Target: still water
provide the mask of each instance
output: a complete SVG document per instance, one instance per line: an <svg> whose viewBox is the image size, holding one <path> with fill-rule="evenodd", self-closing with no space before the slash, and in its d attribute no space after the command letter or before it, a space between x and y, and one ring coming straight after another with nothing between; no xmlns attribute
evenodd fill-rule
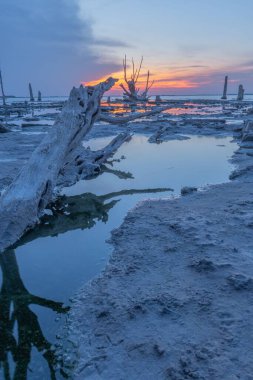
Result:
<svg viewBox="0 0 253 380"><path fill-rule="evenodd" d="M161 144L150 144L145 136L137 135L119 149L111 165L107 165L103 174L89 181L82 181L63 192L64 196L53 209L55 215L46 217L40 227L25 236L20 245L15 249L9 251L0 256L1 270L0 279L2 286L0 297L0 379L60 379L65 374L55 373L54 369L56 362L54 348L57 343L57 331L65 319L67 311L71 305L70 298L83 284L99 274L106 264L112 247L105 242L110 236L110 231L120 225L128 210L134 207L138 202L148 198L169 197L178 196L182 186L201 186L228 181L229 175L233 168L228 160L237 147L231 138L196 137L192 136L189 140L165 142ZM93 149L99 149L106 145L112 138L100 138L87 143ZM161 191L155 192L154 188L173 188L174 191Z"/></svg>

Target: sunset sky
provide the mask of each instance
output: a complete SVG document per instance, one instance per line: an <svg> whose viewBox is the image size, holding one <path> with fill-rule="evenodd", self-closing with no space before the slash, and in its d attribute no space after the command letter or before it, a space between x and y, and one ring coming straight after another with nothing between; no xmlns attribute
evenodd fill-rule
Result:
<svg viewBox="0 0 253 380"><path fill-rule="evenodd" d="M72 86L83 83L94 83L110 75L122 78L122 59L126 53L130 63L133 56L137 64L144 55L143 74L149 69L154 80L153 93L168 94L215 94L221 92L225 74L229 75L229 93L236 92L239 84L243 84L247 93L253 93L253 50L252 46L253 32L252 16L253 12L253 0L248 0L84 0L1 0L0 27L0 64L3 74L7 94L26 95L28 91L28 82L31 81L35 90L40 89L44 95L67 95ZM116 88L117 94L122 91ZM143 75L140 79L146 80Z"/></svg>

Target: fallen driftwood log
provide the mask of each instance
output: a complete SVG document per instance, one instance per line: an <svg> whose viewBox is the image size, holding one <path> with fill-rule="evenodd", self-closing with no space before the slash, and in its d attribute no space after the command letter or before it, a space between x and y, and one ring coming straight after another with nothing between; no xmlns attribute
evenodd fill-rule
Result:
<svg viewBox="0 0 253 380"><path fill-rule="evenodd" d="M0 199L0 213L1 217L0 228L0 251L2 251L16 242L24 233L27 230L36 224L44 209L51 200L56 189L60 175L61 180L66 170L66 179L63 185L73 184L74 172L76 181L83 177L83 172L86 168L83 163L79 164L79 160L85 158L84 149L81 145L82 138L88 133L96 119L99 117L100 105L100 101L103 94L113 86L116 80L110 77L108 80L94 87L87 87L73 88L71 92L68 100L57 119L54 126L33 153L27 164L22 169L17 177L5 192Z"/></svg>
<svg viewBox="0 0 253 380"><path fill-rule="evenodd" d="M151 110L146 112L135 113L128 116L122 117L116 117L103 114L100 115L100 119L99 120L107 122L113 124L121 124L129 122L134 120L140 118L151 116L162 112L169 108L168 106L164 107L155 107Z"/></svg>

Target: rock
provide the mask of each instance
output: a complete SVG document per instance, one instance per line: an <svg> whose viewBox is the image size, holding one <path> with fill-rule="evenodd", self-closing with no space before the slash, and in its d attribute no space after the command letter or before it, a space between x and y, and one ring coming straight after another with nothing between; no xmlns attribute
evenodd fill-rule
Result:
<svg viewBox="0 0 253 380"><path fill-rule="evenodd" d="M206 259L202 259L198 261L194 261L190 266L196 270L198 272L206 272L215 271L216 269L216 265L210 260Z"/></svg>
<svg viewBox="0 0 253 380"><path fill-rule="evenodd" d="M249 290L253 288L253 279L242 274L234 274L227 277L227 282L236 290Z"/></svg>
<svg viewBox="0 0 253 380"><path fill-rule="evenodd" d="M11 131L9 129L2 124L0 124L0 133L5 133Z"/></svg>
<svg viewBox="0 0 253 380"><path fill-rule="evenodd" d="M197 191L198 189L195 187L186 187L188 186L184 187L181 189L181 194L182 196L190 194Z"/></svg>

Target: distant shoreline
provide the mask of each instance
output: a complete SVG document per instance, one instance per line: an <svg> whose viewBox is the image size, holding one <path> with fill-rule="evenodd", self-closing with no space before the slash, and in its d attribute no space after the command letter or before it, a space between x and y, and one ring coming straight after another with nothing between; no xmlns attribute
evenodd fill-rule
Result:
<svg viewBox="0 0 253 380"><path fill-rule="evenodd" d="M185 97L187 96L192 97L199 97L206 96L219 97L222 95L220 94L152 94L149 96L153 96L153 97L158 95L160 96L181 97ZM6 95L5 98L29 98L29 96L21 95ZM44 95L44 97L48 98L57 97L68 97L68 95ZM102 97L109 97L107 96L116 97L120 97L123 95L121 94L114 94L112 95L105 95ZM227 94L227 96L237 96L237 93L229 93L231 94ZM245 96L253 96L253 93L245 93ZM0 99L4 98L1 95L0 94Z"/></svg>

